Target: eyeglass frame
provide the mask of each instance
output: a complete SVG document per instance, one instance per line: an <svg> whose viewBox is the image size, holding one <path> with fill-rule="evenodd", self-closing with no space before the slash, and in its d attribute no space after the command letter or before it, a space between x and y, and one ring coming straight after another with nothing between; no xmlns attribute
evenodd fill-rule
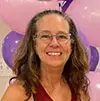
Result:
<svg viewBox="0 0 100 101"><path fill-rule="evenodd" d="M62 43L66 44L71 39L71 33L66 33L66 34L63 33L63 34L61 34L61 35L64 35L65 36L68 35L67 39L68 38L68 40L66 39L66 41L65 42L62 41L61 43L57 37L57 35L60 35L60 33L54 35L50 33L46 35L49 35L50 38L48 38L49 39L47 44L49 44L53 40L54 37L56 37L57 42L59 42L61 44ZM42 36L43 34L41 34L43 32L37 33L36 35L33 35L33 40L34 40L36 39L39 38L41 40L41 37L40 36ZM45 44L47 41L44 42ZM44 34L45 36L46 34ZM42 41L43 42L43 41Z"/></svg>

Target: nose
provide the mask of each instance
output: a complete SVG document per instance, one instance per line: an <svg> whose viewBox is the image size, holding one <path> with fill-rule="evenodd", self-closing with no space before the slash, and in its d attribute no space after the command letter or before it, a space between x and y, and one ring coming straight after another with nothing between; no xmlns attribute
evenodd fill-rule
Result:
<svg viewBox="0 0 100 101"><path fill-rule="evenodd" d="M50 46L54 47L58 47L59 45L59 43L56 37L57 36L53 36L53 37L50 43Z"/></svg>

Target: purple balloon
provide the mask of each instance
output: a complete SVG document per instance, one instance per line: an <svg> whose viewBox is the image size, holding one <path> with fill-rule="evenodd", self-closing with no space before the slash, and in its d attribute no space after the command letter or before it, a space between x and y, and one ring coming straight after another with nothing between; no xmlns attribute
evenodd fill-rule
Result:
<svg viewBox="0 0 100 101"><path fill-rule="evenodd" d="M18 33L14 31L9 32L8 34L4 39L4 41L2 45L2 54L3 58L7 65L11 68L13 68L13 56L16 49L20 41L23 37L23 35Z"/></svg>
<svg viewBox="0 0 100 101"><path fill-rule="evenodd" d="M58 0L59 2L59 7L60 7L62 12L65 12L73 0Z"/></svg>
<svg viewBox="0 0 100 101"><path fill-rule="evenodd" d="M99 60L99 55L98 51L94 46L90 46L91 52L90 67L90 71L94 71L95 70Z"/></svg>
<svg viewBox="0 0 100 101"><path fill-rule="evenodd" d="M91 72L87 73L87 77L89 78L90 82L89 88L88 91L89 89L90 101L100 101L100 72L96 72L90 71Z"/></svg>
<svg viewBox="0 0 100 101"><path fill-rule="evenodd" d="M86 48L87 49L88 57L89 62L90 62L91 56L91 51L90 46L86 37L80 30L78 30L78 34L82 42Z"/></svg>

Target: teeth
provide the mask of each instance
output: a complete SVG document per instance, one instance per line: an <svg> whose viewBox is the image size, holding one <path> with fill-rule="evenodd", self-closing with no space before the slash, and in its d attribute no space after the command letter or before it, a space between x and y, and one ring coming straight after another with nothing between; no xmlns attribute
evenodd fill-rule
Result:
<svg viewBox="0 0 100 101"><path fill-rule="evenodd" d="M49 55L58 56L62 53L47 53Z"/></svg>

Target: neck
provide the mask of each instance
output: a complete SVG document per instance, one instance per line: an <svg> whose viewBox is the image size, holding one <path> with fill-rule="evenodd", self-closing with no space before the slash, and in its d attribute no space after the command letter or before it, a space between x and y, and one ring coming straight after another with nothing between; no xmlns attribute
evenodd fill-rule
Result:
<svg viewBox="0 0 100 101"><path fill-rule="evenodd" d="M63 81L62 77L62 73L63 69L60 67L55 67L45 66L41 66L41 76L40 80L41 84L45 87L44 88L48 89L48 88L52 90L56 88L54 87L61 86L62 85L64 81Z"/></svg>

